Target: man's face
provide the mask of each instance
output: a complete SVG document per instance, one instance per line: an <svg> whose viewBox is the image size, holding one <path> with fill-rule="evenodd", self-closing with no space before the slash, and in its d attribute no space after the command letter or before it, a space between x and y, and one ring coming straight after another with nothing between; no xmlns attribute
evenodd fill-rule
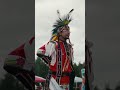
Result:
<svg viewBox="0 0 120 90"><path fill-rule="evenodd" d="M70 34L70 30L69 26L65 26L62 28L61 29L60 35L64 38L67 39L69 39Z"/></svg>

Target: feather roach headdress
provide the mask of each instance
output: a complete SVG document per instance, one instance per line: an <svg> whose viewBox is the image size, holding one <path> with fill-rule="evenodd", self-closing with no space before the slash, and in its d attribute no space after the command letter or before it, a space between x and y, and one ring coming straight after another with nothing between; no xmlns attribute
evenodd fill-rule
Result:
<svg viewBox="0 0 120 90"><path fill-rule="evenodd" d="M71 17L71 13L72 13L74 9L70 10L70 12L68 14L61 18L59 10L57 10L58 17L58 21L57 19L53 26L54 29L52 31L52 36L51 40L56 40L58 38L57 35L60 31L59 29L62 27L66 26L67 25L71 22L72 18Z"/></svg>

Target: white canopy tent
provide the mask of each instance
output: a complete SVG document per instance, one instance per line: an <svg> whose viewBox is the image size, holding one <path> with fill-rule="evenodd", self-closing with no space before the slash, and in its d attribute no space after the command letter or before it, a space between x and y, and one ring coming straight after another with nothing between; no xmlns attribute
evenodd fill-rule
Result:
<svg viewBox="0 0 120 90"><path fill-rule="evenodd" d="M80 82L82 83L82 78L78 77L75 77L74 81L75 83Z"/></svg>
<svg viewBox="0 0 120 90"><path fill-rule="evenodd" d="M82 83L82 78L78 77L75 77L74 82L76 85L76 90L77 88L77 83Z"/></svg>
<svg viewBox="0 0 120 90"><path fill-rule="evenodd" d="M50 89L53 90L63 90L58 84L54 78L51 78L50 83ZM82 83L82 78L78 77L75 77L74 82L75 84L76 82L76 86L77 88L77 83ZM41 80L41 77L40 78Z"/></svg>
<svg viewBox="0 0 120 90"><path fill-rule="evenodd" d="M54 78L51 78L50 83L50 89L53 90L62 90L64 89L60 88L60 86L59 86ZM74 82L75 84L76 82L76 86L77 88L77 83L82 83L82 78L78 77L75 77Z"/></svg>

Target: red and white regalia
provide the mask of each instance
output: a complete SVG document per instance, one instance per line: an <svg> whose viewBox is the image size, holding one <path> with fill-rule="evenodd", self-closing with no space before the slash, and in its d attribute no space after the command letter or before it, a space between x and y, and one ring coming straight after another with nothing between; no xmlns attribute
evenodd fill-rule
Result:
<svg viewBox="0 0 120 90"><path fill-rule="evenodd" d="M72 89L73 87L74 77L75 77L73 68L72 64L73 58L73 50L69 37L69 28L68 24L70 23L72 19L71 17L71 13L72 13L74 9L72 9L67 15L61 18L61 16L59 10L57 10L58 17L58 21L57 19L53 26L52 35L50 41L46 44L39 48L38 52L37 53L38 56L42 58L42 60L44 60L49 66L49 68L50 70L46 79L46 90L48 90L49 80L54 78L57 81L58 85L60 85L64 87L62 88L66 88L66 86L69 86L70 90L74 90ZM62 37L62 35L60 35L60 32L66 31L64 30L68 30L66 36ZM60 36L65 39L62 41L60 41ZM69 43L66 42L67 39L69 39ZM52 76L53 78L51 78Z"/></svg>
<svg viewBox="0 0 120 90"><path fill-rule="evenodd" d="M68 85L70 81L69 75L70 71L71 73L73 68L72 66L73 54L73 49L71 45L67 43L65 43L61 41L60 40L58 44L58 41L51 41L49 42L38 49L37 54L39 54L43 55L42 60L44 60L49 66L51 72L51 76L56 80L59 85ZM47 57L44 57L45 56Z"/></svg>

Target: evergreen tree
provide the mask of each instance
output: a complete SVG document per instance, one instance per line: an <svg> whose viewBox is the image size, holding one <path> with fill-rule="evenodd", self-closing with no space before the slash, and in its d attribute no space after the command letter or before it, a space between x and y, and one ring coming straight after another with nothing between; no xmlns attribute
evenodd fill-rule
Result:
<svg viewBox="0 0 120 90"><path fill-rule="evenodd" d="M46 76L48 73L49 67L44 63L40 57L39 56L35 62L35 75L45 78L46 78Z"/></svg>
<svg viewBox="0 0 120 90"><path fill-rule="evenodd" d="M78 77L81 77L81 69L83 68L83 64L79 63L78 66L75 62L73 65L75 71L75 75Z"/></svg>

